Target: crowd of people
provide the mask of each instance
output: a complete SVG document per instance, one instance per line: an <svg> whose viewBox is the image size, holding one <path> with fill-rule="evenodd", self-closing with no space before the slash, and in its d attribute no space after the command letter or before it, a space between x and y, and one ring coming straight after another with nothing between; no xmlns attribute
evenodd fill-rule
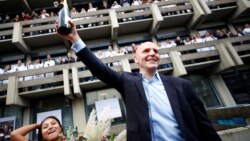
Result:
<svg viewBox="0 0 250 141"><path fill-rule="evenodd" d="M77 9L76 7L72 7L71 12L71 14L83 13L88 12L95 11L103 9L112 9L134 5L138 5L152 3L157 3L161 1L169 1L167 0L132 0L125 0L115 1L103 0L101 6L98 2L95 7L91 2L89 3L87 8L83 8L86 7L85 5L81 8ZM53 17L58 15L58 8L56 8L49 11L48 13L46 9L44 9L40 11L32 11L31 13L29 12L24 11L20 14L12 15L7 14L4 16L0 16L0 23L6 23L22 21L43 18Z"/></svg>
<svg viewBox="0 0 250 141"><path fill-rule="evenodd" d="M250 27L248 23L246 23L244 29L240 28L237 28L237 34L233 34L225 29L218 29L213 32L210 30L206 30L198 32L200 33L194 34L189 35L191 36L182 37L178 36L174 39L166 39L163 41L159 41L159 44L158 42L160 48L169 48L176 47L182 45L187 45L206 42L231 37L241 36L246 35L250 35ZM26 65L23 64L22 60L17 60L17 65L13 65L7 64L4 68L0 68L0 74L4 74L14 72L29 70L42 68L62 64L75 62L77 60L69 53L68 52L67 57L59 57L55 59L51 59L51 55L47 55L47 59L43 62L40 61L40 59L36 59L32 65L32 60L28 59ZM133 53L136 48L136 44L132 43L131 46L120 47L116 50L114 50L112 46L108 46L108 48L104 50L99 50L95 52L95 55L99 58L105 58L124 55L127 54ZM23 81L37 79L45 77L53 77L55 73L46 73L44 74L37 74L33 76L28 76L19 78L19 81ZM193 51L195 52L202 52L206 51L215 50L215 46L210 46L208 47L199 48L195 50ZM110 67L113 66L121 65L121 62L114 62L106 64ZM171 63L161 66L159 67L161 68L172 67ZM167 54L163 54L162 53L161 58L167 58L170 56ZM9 80L2 80L4 81L0 81L0 84L7 84ZM184 51L182 52L178 52L179 55L189 53L191 52ZM84 81L87 81L92 79L84 79ZM85 70L87 69L82 69Z"/></svg>
<svg viewBox="0 0 250 141"><path fill-rule="evenodd" d="M72 57L71 53L67 53L67 56L65 57L59 57L55 59L51 58L51 54L47 54L47 59L42 62L38 57L33 64L31 59L27 59L26 66L21 59L18 60L16 65L10 64L5 65L5 67L4 68L0 68L0 74L4 74L23 71L29 70L38 69L55 66L55 65L59 65L63 64L72 63L76 61L77 60L73 57ZM44 74L36 74L32 76L19 77L18 80L19 81L25 81L38 79L46 77L52 77L56 74L53 72L49 72ZM8 84L8 80L1 80L0 83L0 85L7 84ZM32 88L30 89L37 89L42 87L40 86L36 86Z"/></svg>
<svg viewBox="0 0 250 141"><path fill-rule="evenodd" d="M95 11L103 9L112 9L124 7L141 5L144 4L156 3L160 2L169 1L171 0L117 0L119 1L111 0L103 0L101 5L100 3L95 3L96 6L92 6L94 5L90 2L89 1L88 6L84 5L83 4L81 8L72 7L71 12L71 14L83 13L88 12ZM5 16L1 15L3 16L0 15L0 24L3 23L15 22L43 18L53 17L58 15L58 8L55 7L54 9L49 9L50 12L47 12L47 9L44 9L40 11L34 11L30 12L24 11L19 14L20 13L12 14L6 14ZM171 8L179 5L186 5L187 3L183 4L171 4L163 7ZM217 0L204 0L206 2L215 1ZM190 12L190 10L189 10L186 12ZM139 12L137 11L136 11L134 12Z"/></svg>
<svg viewBox="0 0 250 141"><path fill-rule="evenodd" d="M167 39L166 41L160 42L160 47L162 48L166 48L175 47L181 45L188 45L192 44L201 43L222 39L230 37L234 37L246 35L250 35L250 28L249 24L245 24L245 28L243 29L239 28L237 29L237 33L227 32L226 29L217 29L215 32L211 33L211 31L205 30L200 32L196 34L191 34L190 36L184 37L177 36L176 39L170 40L172 39ZM200 52L212 50L216 49L212 46L213 47L208 47L200 48L195 51Z"/></svg>
<svg viewBox="0 0 250 141"><path fill-rule="evenodd" d="M20 14L12 15L6 14L5 16L1 16L0 14L0 24L2 23L6 23L23 21L36 19L40 19L57 16L58 14L58 9L56 8L49 11L48 13L46 9L39 11L26 12L24 11ZM148 2L141 1L139 0L134 0L131 4L130 0L121 0L119 4L117 1L115 1L111 4L107 1L104 0L102 5L100 7L99 4L95 8L91 2L89 3L87 8L84 8L85 6L81 8L77 9L76 7L72 7L71 12L71 14L75 14L89 12L95 11L103 9L117 8L124 7L132 5L140 5ZM89 18L91 17L87 17L87 19ZM159 2L157 0L155 1Z"/></svg>
<svg viewBox="0 0 250 141"><path fill-rule="evenodd" d="M245 24L245 28L244 29L240 28L237 29L237 34L233 34L232 32L226 32L228 31L224 28L225 29L218 29L213 32L213 31L204 30L196 34L191 34L190 36L186 36L182 37L178 36L174 39L166 39L162 41L159 41L159 44L160 48L167 48L176 47L182 45L188 45L192 44L201 43L222 39L230 37L234 37L246 35L250 35L250 28L249 24ZM96 56L99 58L103 58L116 56L133 53L134 50L136 46L133 42L131 45L131 46L120 47L118 51L118 52L113 50L112 46L108 46L108 49L104 51L100 50L96 52ZM213 50L216 48L212 47L203 47L205 48L200 48L195 51L199 52Z"/></svg>
<svg viewBox="0 0 250 141"><path fill-rule="evenodd" d="M189 36L185 36L183 37L177 36L176 39L168 39L164 41L159 42L159 47L162 48L167 48L176 47L182 45L189 45L194 44L207 42L230 37L237 37L246 35L250 35L250 28L249 24L245 24L245 28L244 29L240 28L237 28L237 33L232 33L231 31L227 32L228 31L224 28L225 29L218 29L214 31L206 30L200 31L196 34L192 34ZM197 52L201 52L215 50L215 47L213 46L206 46L208 47L198 48L195 50L178 52L179 55L184 54ZM161 55L161 58L167 58L169 57L168 54L165 54ZM241 42L234 42L236 43L232 43L232 45L238 45L243 43ZM194 60L190 61L184 62L190 64L190 63L194 63ZM173 66L170 64L169 65L165 65L163 66L168 67ZM199 59L195 61L198 61L203 60L204 62L204 59ZM217 57L213 57L211 58L215 58ZM210 59L206 58L207 59L209 60Z"/></svg>
<svg viewBox="0 0 250 141"><path fill-rule="evenodd" d="M47 59L46 59L42 61L38 58L36 60L32 61L31 59L27 59L26 63L24 63L20 58L17 62L17 64L6 64L2 69L0 66L0 75L2 74L6 74L16 72L38 69L55 66L56 65L66 64L69 63L73 63L77 61L77 58L73 57L71 53L67 53L67 56L65 57L60 56L56 58L52 58L50 54L47 54ZM119 56L127 54L130 54L134 52L136 45L132 43L131 47L127 46L123 48L121 48L117 51L114 50L112 46L108 46L107 50L101 51L103 50L100 50L96 52L95 53L98 58L106 58L110 57ZM32 76L19 77L17 81L25 81L38 79L46 77L52 77L60 73L49 72L47 73L43 74L36 74ZM121 65L121 63L119 62L114 62L106 64L111 67L112 66ZM0 85L7 84L8 84L8 80L0 80ZM36 86L33 89L41 88L41 86ZM84 79L84 81L88 81L90 79ZM88 68L81 68L85 70Z"/></svg>
<svg viewBox="0 0 250 141"><path fill-rule="evenodd" d="M89 5L87 6L83 5L82 7L72 7L71 10L71 15L82 13L91 12L104 9L115 9L123 7L134 6L136 6L144 4L156 3L161 2L168 1L170 0L119 0L121 1L102 0L102 4L98 3L95 3L95 7L91 2L87 4ZM43 9L40 11L34 11L30 12L24 11L20 14L13 15L6 14L5 16L1 15L0 16L0 24L2 23L6 23L23 21L35 19L41 19L58 16L58 8L53 8L55 9L49 9L47 13L47 9ZM91 27L94 26L106 24L109 22L107 21L102 21L104 22L95 23L91 23L84 25L77 25L77 28ZM192 9L186 9L188 10L174 11L176 12L161 13L164 15L170 15L183 13L187 13L192 11ZM33 35L48 33L55 32L55 29L47 29L49 30L36 31L32 32L32 36ZM120 19L118 19L118 21L123 22L133 20L141 19L144 17L142 16L138 16L136 17L132 17ZM178 4L172 4L164 6L161 7L164 8L170 8L175 7L181 5L186 5L190 3L180 3ZM83 17L77 18L74 20L87 20L89 19L97 16L86 16L88 17ZM38 24L40 23L37 23L30 26L38 26L46 24L54 24L54 20L50 22ZM7 39L11 38L11 35L8 35L4 36L0 36L0 40ZM140 12L144 10L142 9L137 9L139 10L134 10L134 12ZM205 2L214 1L216 0L204 0ZM31 35L30 33L26 33L22 35ZM103 17L105 15L98 15L98 18L99 17ZM122 15L125 12L121 12Z"/></svg>
<svg viewBox="0 0 250 141"><path fill-rule="evenodd" d="M91 12L104 9L115 9L123 7L134 6L136 6L144 4L157 3L161 1L169 1L167 0L132 0L125 0L115 1L103 0L102 5L98 4L95 6L90 2L87 7L85 6L84 6L80 8L72 7L71 10L71 15L82 13ZM4 16L0 16L0 24L2 23L6 23L23 21L37 19L41 19L58 16L58 12L59 12L58 8L56 8L48 11L50 11L51 12L47 12L46 8L40 11L25 12L24 10L21 14L11 15L7 14ZM90 23L86 25L77 25L77 29L78 28L90 27L99 25L108 24L108 21L102 21L104 22L94 23ZM47 29L49 30L36 31L32 32L32 36L33 35L48 33L55 32L55 29ZM143 16L140 16L136 17L132 17L120 19L118 20L122 22L133 20L141 19L142 17ZM97 16L86 16L88 17L83 17L77 18L74 20L87 20L89 19ZM37 23L30 26L38 26L46 24L51 24L55 23L52 20L51 22L43 23ZM8 35L4 36L0 36L0 40L7 39L11 38L11 35ZM178 5L174 4L170 4L172 5L162 6L166 8L170 8ZM177 14L181 12L171 12L169 13L165 13L169 15L173 14ZM144 10L142 9L138 9L140 10L134 10L134 12L139 12ZM98 18L99 17L103 17L105 15L98 15ZM31 35L28 33L26 33L22 35ZM190 13L190 10L185 11ZM122 15L125 12L121 12Z"/></svg>
<svg viewBox="0 0 250 141"><path fill-rule="evenodd" d="M168 39L159 42L160 48L168 48L175 47L181 45L186 45L206 42L229 37L241 36L250 34L250 26L247 22L242 29L241 27L236 29L238 34L234 34L223 29L218 29L213 33L209 30L204 31L202 35L198 33L199 34L193 34L187 37L183 37L177 36L176 39ZM46 67L53 66L57 64L61 64L68 63L67 56L66 59L60 56L56 59L51 59L50 55L47 55L47 59L44 63L39 60L41 59L36 59L32 65L32 60L27 61L26 65L22 64L22 60L18 60L17 65L13 65L7 64L4 68L0 68L0 74L29 70L34 69L38 69ZM71 10L71 14L74 14L95 11L101 9L117 8L124 7L132 5L139 5L149 3L156 3L161 1L156 0L150 1L152 0L132 0L134 1L126 0L120 0L120 2L115 1L111 4L104 0L102 7L94 7L92 3L88 3L88 9L82 8L80 10L74 7ZM16 15L14 19L13 19L8 15L5 16L5 19L0 18L0 23L4 23L13 22L23 21L33 19L46 18L50 17L57 16L57 12L51 11L49 15L46 9L43 9L38 15L35 10L30 14L27 12L22 12L21 15ZM121 47L120 46L118 50L114 50L110 45L107 50L100 50L95 53L98 58L104 58L123 55L128 54L134 52L136 45L132 44L131 46ZM19 77L19 81L30 80L37 79L45 77L53 77L55 73L47 73L45 74L39 74L32 76L28 76L20 78ZM209 46L211 47L207 47L196 49L196 52L201 52L205 51L214 50L214 46ZM81 28L86 26L91 27L89 26L94 26L98 24L105 24L104 22L100 22L100 23L84 25L77 25L77 28ZM111 63L108 63L108 66L113 66L122 64L119 62L115 62ZM163 54L160 58L169 58L168 54ZM7 84L9 80L0 81L0 84ZM56 32L52 29L45 32ZM179 52L179 55L187 53L188 52ZM126 19L122 19L123 21L132 20L128 18ZM177 6L175 5L167 5L170 7ZM74 58L69 62L75 62ZM83 17L88 19L92 17L90 17ZM170 64L165 67L171 66ZM3 36L0 39L4 39ZM161 0L164 1L169 1L167 0Z"/></svg>

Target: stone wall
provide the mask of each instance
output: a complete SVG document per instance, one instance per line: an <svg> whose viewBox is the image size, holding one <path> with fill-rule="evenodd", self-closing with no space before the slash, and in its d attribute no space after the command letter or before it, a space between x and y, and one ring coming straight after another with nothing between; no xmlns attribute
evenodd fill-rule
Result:
<svg viewBox="0 0 250 141"><path fill-rule="evenodd" d="M222 139L224 141L249 141L250 139L250 126L245 126L247 127L242 127L231 129L220 131L218 133Z"/></svg>

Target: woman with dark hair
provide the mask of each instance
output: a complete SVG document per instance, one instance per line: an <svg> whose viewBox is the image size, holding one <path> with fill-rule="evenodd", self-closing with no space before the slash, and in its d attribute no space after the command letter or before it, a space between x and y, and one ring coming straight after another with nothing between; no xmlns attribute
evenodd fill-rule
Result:
<svg viewBox="0 0 250 141"><path fill-rule="evenodd" d="M38 136L38 141L66 141L63 135L63 131L62 126L60 122L57 118L53 116L48 116L50 117L47 117L39 124L36 123L24 126L17 129L11 132L10 137L11 135L11 141L28 141L28 139L24 137L28 134L28 133L36 129L39 129Z"/></svg>

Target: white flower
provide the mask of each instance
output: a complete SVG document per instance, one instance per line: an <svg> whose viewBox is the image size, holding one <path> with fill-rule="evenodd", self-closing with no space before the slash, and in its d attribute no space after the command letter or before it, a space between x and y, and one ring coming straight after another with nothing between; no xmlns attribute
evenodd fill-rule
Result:
<svg viewBox="0 0 250 141"><path fill-rule="evenodd" d="M103 138L101 137L108 135L111 124L111 120L108 116L108 114L110 110L104 108L103 112L100 114L100 118L98 122L97 119L97 117L95 109L94 108L90 114L89 120L88 120L86 128L84 133L84 137L88 140L86 141L99 141Z"/></svg>
<svg viewBox="0 0 250 141"><path fill-rule="evenodd" d="M126 130L124 130L118 134L115 138L114 141L126 141L126 137L127 133Z"/></svg>

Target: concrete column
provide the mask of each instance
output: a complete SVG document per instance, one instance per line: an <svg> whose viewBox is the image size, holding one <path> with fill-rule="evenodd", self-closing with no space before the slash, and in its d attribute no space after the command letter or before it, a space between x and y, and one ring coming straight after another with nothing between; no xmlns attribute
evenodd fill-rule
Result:
<svg viewBox="0 0 250 141"><path fill-rule="evenodd" d="M27 125L30 124L30 109L28 106L27 108L23 108L23 125Z"/></svg>
<svg viewBox="0 0 250 141"><path fill-rule="evenodd" d="M129 60L127 59L123 59L121 60L123 71L130 72L131 72L131 68L129 62Z"/></svg>
<svg viewBox="0 0 250 141"><path fill-rule="evenodd" d="M116 14L115 10L111 9L109 10L109 14L111 22L111 39L113 40L117 40L118 36L118 31L119 25Z"/></svg>
<svg viewBox="0 0 250 141"><path fill-rule="evenodd" d="M218 132L219 136L221 137L222 141L248 141L250 137L250 127L248 126L244 127L240 127L224 130Z"/></svg>
<svg viewBox="0 0 250 141"><path fill-rule="evenodd" d="M233 60L236 65L243 65L244 64L241 58L235 49L230 42L227 42L226 44L226 48Z"/></svg>
<svg viewBox="0 0 250 141"><path fill-rule="evenodd" d="M73 117L73 121L74 127L77 126L78 128L78 132L84 132L84 130L86 127L86 122L87 124L86 119L85 111L84 100L82 98L79 98L72 100L72 105Z"/></svg>
<svg viewBox="0 0 250 141"><path fill-rule="evenodd" d="M151 34L154 35L156 34L160 26L163 21L163 17L162 16L159 8L157 4L152 3L150 6L150 9L152 13L153 21L150 31Z"/></svg>
<svg viewBox="0 0 250 141"><path fill-rule="evenodd" d="M23 125L22 123L23 127L25 125L27 125L31 123L30 120L30 109L28 106L27 108L23 108L23 123L22 121ZM26 138L29 138L29 134L28 135L27 133Z"/></svg>
<svg viewBox="0 0 250 141"><path fill-rule="evenodd" d="M171 51L170 50L169 55L172 61L173 67L173 75L176 76L186 75L187 73L187 72L179 55L177 51Z"/></svg>
<svg viewBox="0 0 250 141"><path fill-rule="evenodd" d="M27 55L26 58L25 62L23 62L25 66L26 65L27 66L29 64L27 63L29 59L30 60L32 61L32 60L30 55ZM25 91L28 91L28 87L27 88L26 86Z"/></svg>
<svg viewBox="0 0 250 141"><path fill-rule="evenodd" d="M78 97L82 97L82 92L80 87L78 75L78 71L76 67L72 67L72 75L73 89L74 94Z"/></svg>
<svg viewBox="0 0 250 141"><path fill-rule="evenodd" d="M77 57L75 53L76 52L71 49L68 49L67 52L71 54L73 58L74 57L76 60L77 58Z"/></svg>
<svg viewBox="0 0 250 141"><path fill-rule="evenodd" d="M27 107L29 105L28 101L23 98L20 95L19 97L18 90L18 80L17 76L9 76L8 83L7 94L6 101L6 105L17 105Z"/></svg>
<svg viewBox="0 0 250 141"><path fill-rule="evenodd" d="M152 36L152 42L156 44L158 44L158 42L155 36Z"/></svg>
<svg viewBox="0 0 250 141"><path fill-rule="evenodd" d="M211 75L210 77L212 82L214 85L219 94L219 98L220 96L222 103L223 101L224 106L228 107L232 106L236 106L236 103L233 98L231 94L230 93L230 92L221 76L222 75Z"/></svg>
<svg viewBox="0 0 250 141"><path fill-rule="evenodd" d="M235 64L233 60L227 50L224 44L222 43L217 43L219 44L215 44L215 46L218 51L220 56L219 56L221 61L220 62L211 72L214 73L218 73L222 71L223 71L235 66Z"/></svg>
<svg viewBox="0 0 250 141"><path fill-rule="evenodd" d="M238 7L235 12L234 11L231 17L228 17L228 19L229 23L236 19L243 13L246 11L247 11L248 8L250 8L250 4L249 0L237 0L237 5Z"/></svg>
<svg viewBox="0 0 250 141"><path fill-rule="evenodd" d="M207 1L201 0L197 0L197 1L204 12L204 13L208 15L209 14L211 14L211 11L206 2Z"/></svg>
<svg viewBox="0 0 250 141"><path fill-rule="evenodd" d="M232 24L227 24L227 26L232 34L235 35L237 35L238 34L236 29L235 28Z"/></svg>
<svg viewBox="0 0 250 141"><path fill-rule="evenodd" d="M201 23L200 20L201 22L204 17L205 19L205 14L207 13L205 13L197 0L190 0L191 5L192 3L194 14L192 18L187 24L187 28L190 29L194 28L196 26Z"/></svg>
<svg viewBox="0 0 250 141"><path fill-rule="evenodd" d="M28 10L31 11L32 11L31 7L30 6L27 1L28 0L23 0L23 2Z"/></svg>
<svg viewBox="0 0 250 141"><path fill-rule="evenodd" d="M69 71L68 69L63 69L63 77L64 91L64 95L69 98L72 99L74 98L70 87Z"/></svg>
<svg viewBox="0 0 250 141"><path fill-rule="evenodd" d="M117 52L117 54L119 50L118 46L118 43L117 42L113 42L113 50Z"/></svg>
<svg viewBox="0 0 250 141"><path fill-rule="evenodd" d="M30 53L31 51L29 47L24 41L22 37L22 26L20 22L16 22L14 23L13 34L12 43L16 45L22 52L26 53Z"/></svg>

